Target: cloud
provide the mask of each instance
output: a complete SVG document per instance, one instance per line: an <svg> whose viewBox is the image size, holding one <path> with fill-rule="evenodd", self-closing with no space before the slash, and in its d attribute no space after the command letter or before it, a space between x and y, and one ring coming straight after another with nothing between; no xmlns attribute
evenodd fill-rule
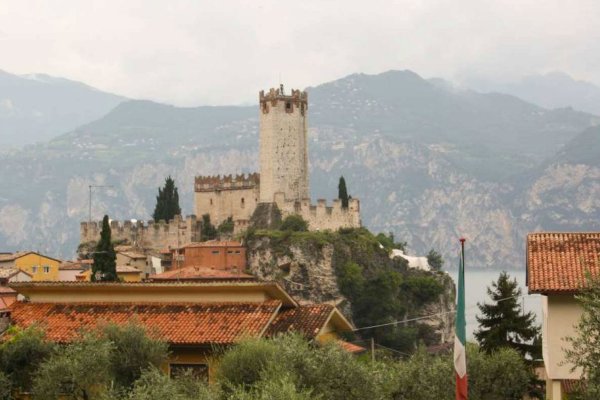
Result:
<svg viewBox="0 0 600 400"><path fill-rule="evenodd" d="M0 42L1 69L19 73L42 72L83 81L101 89L137 98L148 98L183 105L255 102L257 91L277 84L280 78L289 86L305 87L356 72L375 73L390 69L411 69L425 76L439 76L452 79L467 73L500 78L561 69L579 78L600 83L600 2L586 0L574 0L570 2L465 0L394 1L390 0L353 1L329 0L295 2L275 1L193 1L111 0L82 2L74 0L41 1L15 0L0 4L0 24L5 35Z"/></svg>

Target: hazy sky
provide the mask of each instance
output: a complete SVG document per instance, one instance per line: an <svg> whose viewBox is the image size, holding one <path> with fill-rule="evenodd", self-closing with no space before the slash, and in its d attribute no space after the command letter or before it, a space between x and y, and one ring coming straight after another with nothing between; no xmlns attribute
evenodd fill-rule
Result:
<svg viewBox="0 0 600 400"><path fill-rule="evenodd" d="M41 72L83 81L101 89L135 98L148 98L180 105L222 104L255 102L258 90L276 85L280 78L289 86L302 87L317 84L356 72L376 73L391 69L410 69L426 77L439 76L454 80L471 75L505 79L537 72L564 71L577 78L600 83L600 0L513 0L435 0L419 1L339 0L215 1L85 0L61 1L0 0L0 69L19 74Z"/></svg>

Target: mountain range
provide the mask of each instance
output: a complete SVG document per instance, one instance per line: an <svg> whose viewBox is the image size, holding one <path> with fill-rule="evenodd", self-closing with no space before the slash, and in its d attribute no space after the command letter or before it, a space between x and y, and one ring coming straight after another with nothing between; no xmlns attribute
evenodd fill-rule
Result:
<svg viewBox="0 0 600 400"><path fill-rule="evenodd" d="M547 109L511 95L460 89L436 79L427 80L410 71L391 71L376 75L357 74L309 88L309 136L312 198L335 198L338 178L345 175L350 194L361 199L362 223L375 232L393 232L398 240L406 240L412 253L423 253L432 248L439 249L452 266L458 237L467 236L472 265L482 268L523 268L525 233L534 230L600 230L600 116L568 108ZM113 187L93 189L92 219L99 219L105 212L115 219L149 219L157 189L167 175L175 177L180 193L183 212L192 212L193 180L195 175L249 172L258 170L258 107L209 107L181 108L147 101L125 100L100 118L80 126L45 143L27 146L1 154L0 240L8 249L35 248L57 256L73 256L78 243L79 221L88 220L88 185L109 185Z"/></svg>
<svg viewBox="0 0 600 400"><path fill-rule="evenodd" d="M101 117L107 113L126 98L103 92L81 83L61 78L52 77L44 74L35 74L19 76L0 70L0 146L5 147L9 146L13 147L51 139L59 133L63 133L74 129L83 124Z"/></svg>

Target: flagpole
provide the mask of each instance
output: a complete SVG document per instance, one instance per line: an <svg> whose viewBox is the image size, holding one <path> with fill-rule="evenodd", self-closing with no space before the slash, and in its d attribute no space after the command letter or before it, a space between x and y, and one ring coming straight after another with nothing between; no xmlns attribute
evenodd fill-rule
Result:
<svg viewBox="0 0 600 400"><path fill-rule="evenodd" d="M464 257L465 238L460 238L461 248L459 267L456 312L455 340L454 347L454 363L456 379L456 400L467 400L468 396L468 383L466 363L466 329L465 306L465 300Z"/></svg>

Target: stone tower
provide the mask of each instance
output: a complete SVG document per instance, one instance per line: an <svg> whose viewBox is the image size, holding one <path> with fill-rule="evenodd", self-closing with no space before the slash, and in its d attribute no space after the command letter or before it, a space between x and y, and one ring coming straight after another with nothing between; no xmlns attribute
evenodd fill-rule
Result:
<svg viewBox="0 0 600 400"><path fill-rule="evenodd" d="M260 106L260 202L274 202L275 194L283 194L286 200L300 200L309 198L308 159L307 128L307 93L299 90L292 90L290 95L285 95L282 84L279 89L270 89L268 93L261 91L259 96Z"/></svg>

